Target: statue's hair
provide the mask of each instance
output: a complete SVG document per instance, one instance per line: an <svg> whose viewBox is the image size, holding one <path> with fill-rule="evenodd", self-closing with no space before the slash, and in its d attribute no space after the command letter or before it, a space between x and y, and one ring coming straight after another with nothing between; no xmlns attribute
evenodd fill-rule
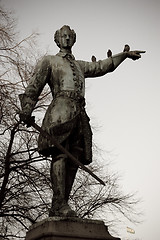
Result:
<svg viewBox="0 0 160 240"><path fill-rule="evenodd" d="M76 41L76 34L74 30L72 29L71 31L71 29L68 25L64 25L64 26L55 32L54 36L54 40L56 43L58 47L60 47L60 43L59 38L60 40L60 35L61 31L65 28L68 28L71 32L73 39L73 45Z"/></svg>

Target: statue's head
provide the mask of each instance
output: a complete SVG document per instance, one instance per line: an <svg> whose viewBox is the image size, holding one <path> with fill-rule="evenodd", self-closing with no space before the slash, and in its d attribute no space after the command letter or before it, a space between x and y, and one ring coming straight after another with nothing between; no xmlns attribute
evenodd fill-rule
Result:
<svg viewBox="0 0 160 240"><path fill-rule="evenodd" d="M69 26L65 25L64 26L55 32L54 39L57 45L60 49L62 48L67 49L71 49L74 44L76 41L76 34L74 30L71 30Z"/></svg>

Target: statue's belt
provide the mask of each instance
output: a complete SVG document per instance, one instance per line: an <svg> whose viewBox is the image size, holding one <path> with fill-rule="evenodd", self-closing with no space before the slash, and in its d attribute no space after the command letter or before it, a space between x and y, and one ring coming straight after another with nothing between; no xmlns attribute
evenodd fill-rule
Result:
<svg viewBox="0 0 160 240"><path fill-rule="evenodd" d="M61 91L57 93L56 92L55 98L61 97L65 97L70 98L81 104L83 106L85 106L85 98L81 96L80 95L80 94L74 91L63 90Z"/></svg>

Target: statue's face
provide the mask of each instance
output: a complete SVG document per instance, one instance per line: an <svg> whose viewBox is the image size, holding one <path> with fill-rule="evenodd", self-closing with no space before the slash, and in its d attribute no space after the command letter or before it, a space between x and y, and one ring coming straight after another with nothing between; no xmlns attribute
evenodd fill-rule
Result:
<svg viewBox="0 0 160 240"><path fill-rule="evenodd" d="M63 28L60 33L60 40L59 38L60 46L61 48L70 49L71 49L74 43L73 35L70 29L68 28Z"/></svg>

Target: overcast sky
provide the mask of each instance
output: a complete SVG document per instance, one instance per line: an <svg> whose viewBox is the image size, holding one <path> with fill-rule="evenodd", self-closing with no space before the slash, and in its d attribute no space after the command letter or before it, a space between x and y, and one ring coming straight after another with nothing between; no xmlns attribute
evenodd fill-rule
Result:
<svg viewBox="0 0 160 240"><path fill-rule="evenodd" d="M96 56L97 60L105 58L107 50L111 49L114 54L121 52L125 44L129 44L132 50L146 50L141 59L137 61L133 61L128 59L114 72L100 78L90 79L86 80L86 89L87 111L91 119L92 124L99 127L98 131L94 133L95 140L103 150L111 152L111 156L114 160L113 169L122 175L122 184L125 192L131 192L138 191L138 196L143 199L142 207L144 211L144 222L137 226L130 224L130 227L136 231L135 235L129 235L130 239L139 239L148 240L160 238L160 182L159 178L160 164L160 97L160 72L159 74L160 63L159 59L160 55L160 0L114 0L110 1L106 0L67 0L69 1L61 0L1 0L1 3L9 9L14 10L16 16L18 20L18 28L22 39L27 36L35 30L41 33L39 42L42 52L48 50L49 54L56 54L58 50L57 46L53 42L53 35L55 31L64 25L69 25L74 29L77 34L77 41L73 48L73 53L77 59L81 59L90 61L92 55ZM120 237L124 239L127 235L126 230L127 221L125 226L121 226Z"/></svg>

